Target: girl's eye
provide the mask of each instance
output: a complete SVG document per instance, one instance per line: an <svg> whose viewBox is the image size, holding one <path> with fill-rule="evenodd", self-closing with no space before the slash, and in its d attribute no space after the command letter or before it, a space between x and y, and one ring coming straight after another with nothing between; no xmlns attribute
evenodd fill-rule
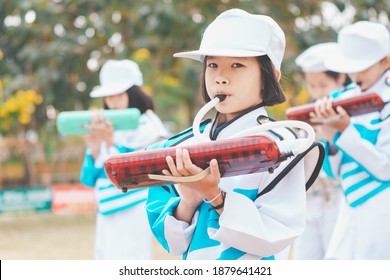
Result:
<svg viewBox="0 0 390 280"><path fill-rule="evenodd" d="M213 68L217 68L217 64L215 63L210 63L209 62L208 67Z"/></svg>
<svg viewBox="0 0 390 280"><path fill-rule="evenodd" d="M232 66L234 68L239 68L245 66L243 64L239 63L233 63Z"/></svg>

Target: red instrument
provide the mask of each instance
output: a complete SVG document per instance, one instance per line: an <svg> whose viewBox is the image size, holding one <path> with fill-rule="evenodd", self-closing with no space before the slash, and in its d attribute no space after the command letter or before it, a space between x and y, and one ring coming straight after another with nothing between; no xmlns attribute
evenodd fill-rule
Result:
<svg viewBox="0 0 390 280"><path fill-rule="evenodd" d="M280 162L287 159L291 154L281 152L273 139L267 136L260 135L258 136L250 136L218 141L207 142L194 145L181 146L180 148L187 149L190 154L192 162L203 169L207 168L211 159L217 159L222 177L227 177L242 174L248 174L266 171L271 172L280 165ZM156 174L161 175L164 168L169 170L166 161L166 156L172 156L175 160L175 156L177 147L169 147L160 149L134 152L112 156L106 160L104 167L107 175L111 182L124 192L131 189L161 185L168 184L173 182L158 180L153 180L149 178L148 174Z"/></svg>
<svg viewBox="0 0 390 280"><path fill-rule="evenodd" d="M334 109L338 106L342 107L347 111L350 116L355 116L364 114L376 111L380 111L384 107L385 103L379 95L375 93L364 93L356 96L337 99L332 102ZM292 107L287 109L286 112L287 118L291 120L297 120L306 122L312 124L318 124L322 123L311 119L309 115L310 112L314 112L314 103L313 103Z"/></svg>

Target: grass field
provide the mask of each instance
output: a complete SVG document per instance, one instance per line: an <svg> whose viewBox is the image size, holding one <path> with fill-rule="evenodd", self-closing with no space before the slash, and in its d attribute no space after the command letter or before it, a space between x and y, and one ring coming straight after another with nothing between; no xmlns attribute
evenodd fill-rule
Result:
<svg viewBox="0 0 390 280"><path fill-rule="evenodd" d="M50 213L29 213L27 214L6 214L0 215L0 259L17 260L85 260L92 259L95 225L95 213L87 214L57 215ZM180 259L177 257L171 256L161 248L155 240L153 248L153 259Z"/></svg>

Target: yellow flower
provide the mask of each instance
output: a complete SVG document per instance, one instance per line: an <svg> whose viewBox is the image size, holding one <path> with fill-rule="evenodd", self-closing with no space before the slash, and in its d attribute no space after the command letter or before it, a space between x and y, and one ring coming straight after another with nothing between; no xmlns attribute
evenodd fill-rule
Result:
<svg viewBox="0 0 390 280"><path fill-rule="evenodd" d="M33 102L34 104L38 105L42 104L43 100L43 97L41 95L34 91L35 95L34 93L34 98Z"/></svg>
<svg viewBox="0 0 390 280"><path fill-rule="evenodd" d="M298 97L301 104L305 104L310 102L310 98L307 90L305 89L301 89L298 94Z"/></svg>
<svg viewBox="0 0 390 280"><path fill-rule="evenodd" d="M138 61L140 61L150 58L151 54L149 50L145 48L140 48L142 49L138 49L134 54L134 59Z"/></svg>
<svg viewBox="0 0 390 280"><path fill-rule="evenodd" d="M177 78L170 76L166 76L164 79L165 84L168 84L166 85L174 87L177 86L179 84L179 80Z"/></svg>
<svg viewBox="0 0 390 280"><path fill-rule="evenodd" d="M2 60L4 56L3 52L2 51L1 49L0 52L0 60Z"/></svg>
<svg viewBox="0 0 390 280"><path fill-rule="evenodd" d="M18 118L18 121L23 125L29 124L31 120L31 115L28 113L21 113Z"/></svg>
<svg viewBox="0 0 390 280"><path fill-rule="evenodd" d="M22 125L27 125L31 123L31 116L34 112L36 108L36 104L42 103L43 99L36 91L32 90L27 90L25 91L21 90L17 90L14 95L9 97L2 103L0 103L0 113L1 123L0 129L6 131L10 129L18 123Z"/></svg>
<svg viewBox="0 0 390 280"><path fill-rule="evenodd" d="M22 92L21 96L23 96L23 99L29 102L30 103L34 103L36 95L36 92L32 90L28 90L23 92Z"/></svg>
<svg viewBox="0 0 390 280"><path fill-rule="evenodd" d="M16 112L18 108L17 104L14 98L13 99L12 97L8 99L5 104L6 110L10 112Z"/></svg>
<svg viewBox="0 0 390 280"><path fill-rule="evenodd" d="M16 91L15 95L15 99L18 100L24 100L25 98L25 92L21 90L17 90L19 91ZM27 99L26 101L28 101Z"/></svg>
<svg viewBox="0 0 390 280"><path fill-rule="evenodd" d="M4 118L8 117L8 112L5 107L6 106L1 106L0 104L0 118Z"/></svg>
<svg viewBox="0 0 390 280"><path fill-rule="evenodd" d="M153 88L150 86L145 85L144 84L143 89L147 94L152 95L153 93Z"/></svg>

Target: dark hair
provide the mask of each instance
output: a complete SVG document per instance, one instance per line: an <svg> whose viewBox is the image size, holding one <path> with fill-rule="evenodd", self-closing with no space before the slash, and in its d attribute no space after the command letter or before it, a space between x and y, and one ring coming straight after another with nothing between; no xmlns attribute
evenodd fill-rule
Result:
<svg viewBox="0 0 390 280"><path fill-rule="evenodd" d="M129 101L128 108L137 108L140 110L141 114L145 113L148 110L154 110L154 104L152 98L142 90L142 88L138 86L133 86L126 91ZM104 104L104 109L109 109L105 102L103 100Z"/></svg>
<svg viewBox="0 0 390 280"><path fill-rule="evenodd" d="M324 74L330 77L336 81L337 81L337 80L341 74L341 73L328 70L328 71L323 72L326 73ZM352 81L348 75L346 74L345 73L346 77L344 83L343 81L343 86L345 87L351 83Z"/></svg>
<svg viewBox="0 0 390 280"><path fill-rule="evenodd" d="M273 64L267 55L256 57L261 69L263 90L259 93L263 101L260 103L264 106L271 106L279 104L285 102L286 98L284 94L281 86L275 74L275 69ZM201 94L203 99L206 103L210 101L210 97L208 95L205 82L205 75L207 64L207 56L204 61L203 71L201 75L200 86Z"/></svg>

